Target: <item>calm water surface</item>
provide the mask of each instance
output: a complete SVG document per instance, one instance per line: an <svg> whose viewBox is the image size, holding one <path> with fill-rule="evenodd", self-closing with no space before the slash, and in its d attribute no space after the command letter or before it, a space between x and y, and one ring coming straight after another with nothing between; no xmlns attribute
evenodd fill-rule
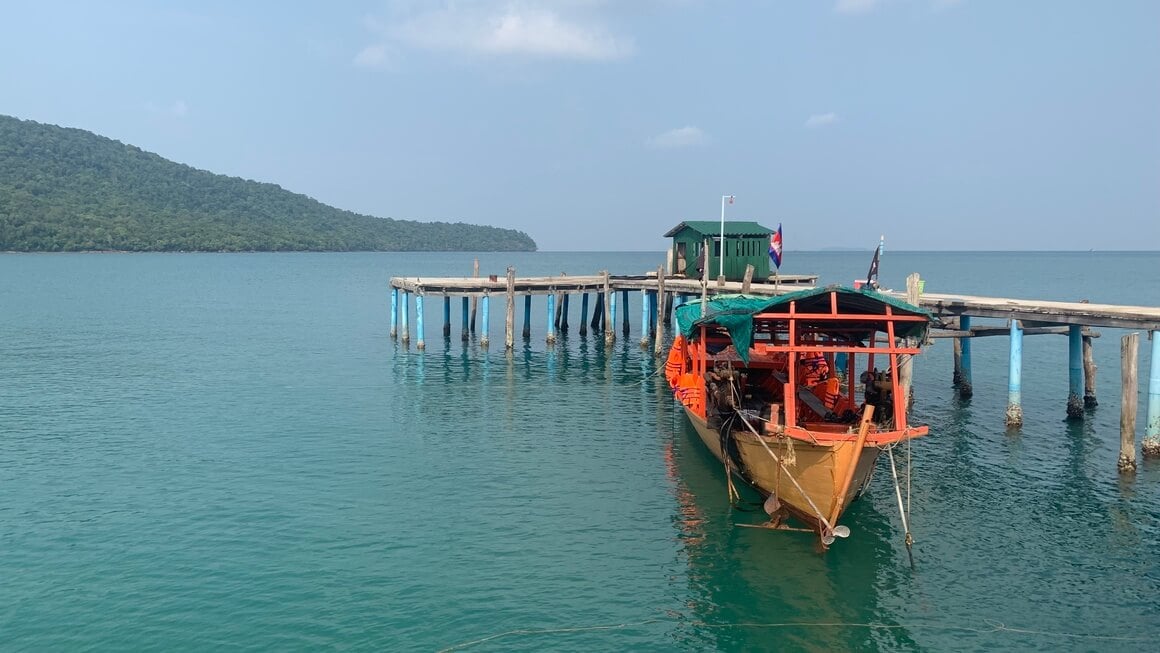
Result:
<svg viewBox="0 0 1160 653"><path fill-rule="evenodd" d="M951 344L939 341L916 365L917 420L930 423L932 435L914 445L913 502L916 568L909 567L887 468L844 519L854 535L818 556L809 537L736 527L761 521L761 513L730 511L720 465L704 451L639 347L639 297L632 297L633 334L610 349L577 334L579 302L573 302L572 332L552 350L544 346L545 309L536 301L533 337L508 357L502 347L502 307L493 305L490 352L460 338L456 304L452 339L442 340L440 303L428 301L426 353L403 348L388 337L389 277L459 275L471 270L471 254L195 254L186 255L0 255L0 650L471 650L1152 650L1160 630L1160 464L1144 465L1134 479L1117 476L1119 331L1106 330L1096 344L1101 406L1082 424L1065 423L1066 339L1053 336L1027 338L1024 368L1025 426L1019 434L1004 431L1006 338L975 342L975 399L960 403L950 389ZM927 290L1160 305L1160 254L1052 253L936 254L888 252L882 266L885 284L900 287L907 272L923 272ZM521 274L640 272L657 267L660 254L480 254L484 275L515 265ZM817 272L828 282L847 281L865 272L867 254L788 252L786 272Z"/></svg>

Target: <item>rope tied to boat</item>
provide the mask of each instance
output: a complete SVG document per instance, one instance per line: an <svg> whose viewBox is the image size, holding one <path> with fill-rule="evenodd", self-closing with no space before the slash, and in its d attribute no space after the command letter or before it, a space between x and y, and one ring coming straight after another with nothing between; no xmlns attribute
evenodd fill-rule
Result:
<svg viewBox="0 0 1160 653"><path fill-rule="evenodd" d="M902 524L905 535L904 540L911 566L914 567L914 563L912 547L914 540L909 525L910 483L910 474L909 427L904 434L908 444L907 494L906 502L904 506L900 482L896 466L893 450L897 443L892 443L886 447L888 454Z"/></svg>

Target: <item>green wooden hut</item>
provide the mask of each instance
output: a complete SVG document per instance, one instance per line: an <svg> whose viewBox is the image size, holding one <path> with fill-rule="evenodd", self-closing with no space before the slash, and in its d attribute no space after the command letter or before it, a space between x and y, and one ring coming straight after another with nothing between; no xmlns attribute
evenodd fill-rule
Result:
<svg viewBox="0 0 1160 653"><path fill-rule="evenodd" d="M727 280L738 281L743 279L747 264L755 267L753 279L766 280L770 274L769 244L773 230L754 222L746 221L725 221L724 226L724 274ZM684 221L663 235L667 238L672 238L672 274L694 278L700 277L696 264L705 240L710 242L706 263L710 278L717 279L721 252L721 223L717 221Z"/></svg>

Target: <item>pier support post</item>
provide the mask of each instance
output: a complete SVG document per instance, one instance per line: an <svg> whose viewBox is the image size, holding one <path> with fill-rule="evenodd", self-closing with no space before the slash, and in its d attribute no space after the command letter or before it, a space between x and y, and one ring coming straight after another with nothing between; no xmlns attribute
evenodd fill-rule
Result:
<svg viewBox="0 0 1160 653"><path fill-rule="evenodd" d="M1013 318L1010 322L1009 382L1008 387L1008 403L1006 411L1006 424L1008 428L1020 428L1023 423L1023 411L1021 403L1021 382L1023 335L1022 327L1019 321Z"/></svg>
<svg viewBox="0 0 1160 653"><path fill-rule="evenodd" d="M667 324L666 315L666 308L667 300L665 292L665 282L664 267L658 268L658 291L657 289L658 303L655 321L656 325L655 334L654 355L659 356L663 354L663 334L664 330L663 325Z"/></svg>
<svg viewBox="0 0 1160 653"><path fill-rule="evenodd" d="M1084 415L1083 404L1081 399L1083 388L1082 329L1081 325L1070 325L1068 333L1069 357L1069 390L1066 407L1067 418L1073 420L1082 420Z"/></svg>
<svg viewBox="0 0 1160 653"><path fill-rule="evenodd" d="M1160 331L1151 331L1149 335L1151 343L1150 371L1145 435L1142 445L1142 453L1145 458L1153 458L1160 457Z"/></svg>
<svg viewBox="0 0 1160 653"><path fill-rule="evenodd" d="M750 294L751 286L752 279L755 269L752 264L748 264L743 277L741 293L744 294Z"/></svg>
<svg viewBox="0 0 1160 653"><path fill-rule="evenodd" d="M622 329L623 335L627 338L630 334L629 296L629 290L622 290L622 297L623 306L622 317Z"/></svg>
<svg viewBox="0 0 1160 653"><path fill-rule="evenodd" d="M476 318L477 314L478 298L473 296L471 299L470 322L470 331L472 334L476 333ZM473 278L479 278L479 263L478 258L475 258L473 266Z"/></svg>
<svg viewBox="0 0 1160 653"><path fill-rule="evenodd" d="M589 294L586 292L581 295L581 315L579 333L582 338L587 335L588 328L587 319L588 321L589 299Z"/></svg>
<svg viewBox="0 0 1160 653"><path fill-rule="evenodd" d="M398 330L398 304L399 292L398 288L392 288L391 291L390 314L390 337L393 339L397 338Z"/></svg>
<svg viewBox="0 0 1160 653"><path fill-rule="evenodd" d="M569 329L569 323L568 321L570 309L569 311L570 294L566 293L562 293L561 310L561 316L559 330L560 335L566 335Z"/></svg>
<svg viewBox="0 0 1160 653"><path fill-rule="evenodd" d="M649 325L650 321L649 312L650 303L648 289L641 289L641 336L640 345L642 349L647 349L650 343L649 332Z"/></svg>
<svg viewBox="0 0 1160 653"><path fill-rule="evenodd" d="M402 300L400 308L400 316L401 326L400 324L401 340L404 343L410 343L409 320L409 313L410 293L407 291L403 291Z"/></svg>
<svg viewBox="0 0 1160 653"><path fill-rule="evenodd" d="M418 292L415 299L416 307L416 325L417 347L420 350L425 349L424 328L424 295Z"/></svg>
<svg viewBox="0 0 1160 653"><path fill-rule="evenodd" d="M657 313L657 308L659 304L659 294L655 291L651 290L647 293L648 303L648 314L649 318L647 331L650 337L655 334L657 323L656 319Z"/></svg>
<svg viewBox="0 0 1160 653"><path fill-rule="evenodd" d="M608 306L608 313L605 331L606 341L611 342L615 340L617 310L617 292L613 290L608 290L606 285L606 293L608 296L607 308Z"/></svg>
<svg viewBox="0 0 1160 653"><path fill-rule="evenodd" d="M909 415L913 402L913 355L903 355L898 358L899 389L903 400L903 415ZM918 287L919 273L913 273L907 277L907 302L917 307L919 299ZM912 338L906 338L904 342L906 346L913 346L914 342ZM834 368L839 368L835 360Z"/></svg>
<svg viewBox="0 0 1160 653"><path fill-rule="evenodd" d="M592 318L590 324L593 334L603 330L605 309L604 296L604 292L596 292Z"/></svg>
<svg viewBox="0 0 1160 653"><path fill-rule="evenodd" d="M461 299L462 311L462 339L464 342L468 341L470 337L469 332L470 332L469 321L469 298L465 296Z"/></svg>
<svg viewBox="0 0 1160 653"><path fill-rule="evenodd" d="M547 332L546 343L551 344L556 341L556 330L555 332L556 322L555 316L556 308L556 293L552 292L547 295Z"/></svg>
<svg viewBox="0 0 1160 653"><path fill-rule="evenodd" d="M1130 333L1121 338L1121 404L1120 427L1121 444L1118 465L1119 472L1134 472L1136 468L1135 433L1137 410L1138 384L1137 371L1139 333Z"/></svg>
<svg viewBox="0 0 1160 653"><path fill-rule="evenodd" d="M960 342L959 381L958 387L960 398L967 399L973 396L973 389L971 369L971 337L955 339ZM970 316L964 315L960 317L960 330L966 331L970 331L971 320Z"/></svg>
<svg viewBox="0 0 1160 653"><path fill-rule="evenodd" d="M450 337L451 332L450 315L450 296L443 296L443 336L445 339Z"/></svg>
<svg viewBox="0 0 1160 653"><path fill-rule="evenodd" d="M1096 377L1097 367L1094 361L1093 348L1093 338L1089 335L1084 335L1082 340L1083 354L1084 378L1084 407L1089 410L1094 409L1098 404L1096 389Z"/></svg>
<svg viewBox="0 0 1160 653"><path fill-rule="evenodd" d="M489 292L485 290L485 293L480 301L481 305L482 319L480 327L480 346L486 349L489 345Z"/></svg>
<svg viewBox="0 0 1160 653"><path fill-rule="evenodd" d="M507 269L506 280L506 302L505 325L505 346L506 350L512 350L514 347L514 323L515 301L515 272L514 268L509 266Z"/></svg>
<svg viewBox="0 0 1160 653"><path fill-rule="evenodd" d="M530 339L531 331L531 325L530 318L532 298L530 294L524 296L523 326L522 331L522 335L524 339Z"/></svg>

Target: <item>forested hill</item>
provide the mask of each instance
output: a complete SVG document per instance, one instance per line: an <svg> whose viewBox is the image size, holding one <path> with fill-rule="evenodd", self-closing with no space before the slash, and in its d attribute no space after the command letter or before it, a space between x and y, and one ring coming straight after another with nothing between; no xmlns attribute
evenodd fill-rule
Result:
<svg viewBox="0 0 1160 653"><path fill-rule="evenodd" d="M537 245L525 232L457 223L428 223L371 217L337 209L274 185L214 174L169 161L152 153L89 132L0 116L0 251L75 251L98 250L145 251L452 251L534 251Z"/></svg>

